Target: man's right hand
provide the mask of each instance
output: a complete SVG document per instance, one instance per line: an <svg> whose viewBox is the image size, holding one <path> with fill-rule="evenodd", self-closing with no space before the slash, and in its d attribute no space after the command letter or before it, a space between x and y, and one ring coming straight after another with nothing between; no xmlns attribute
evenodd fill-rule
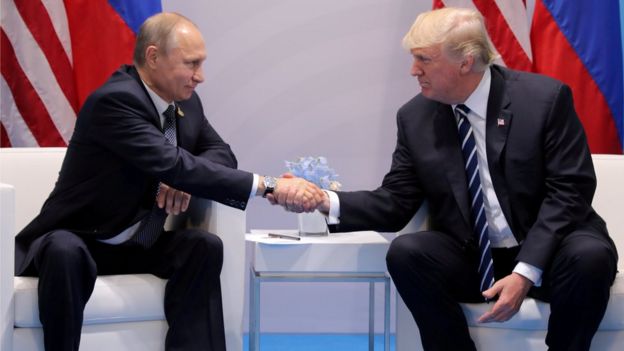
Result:
<svg viewBox="0 0 624 351"><path fill-rule="evenodd" d="M273 205L278 204L284 207L286 211L299 213L304 212L312 212L318 208L323 202L327 196L321 189L314 184L303 179L295 177L291 174L287 173L277 180L277 184L274 190L273 194L268 195L267 198Z"/></svg>

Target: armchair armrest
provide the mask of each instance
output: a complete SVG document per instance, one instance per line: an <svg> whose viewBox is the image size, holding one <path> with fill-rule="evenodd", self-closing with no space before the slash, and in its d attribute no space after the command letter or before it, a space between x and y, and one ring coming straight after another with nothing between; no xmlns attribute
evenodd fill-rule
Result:
<svg viewBox="0 0 624 351"><path fill-rule="evenodd" d="M168 220L165 227L169 230L173 229L188 228L200 228L221 236L227 233L238 233L244 240L245 224L245 212L229 207L214 201L193 196L190 203L187 211L176 216L169 216Z"/></svg>
<svg viewBox="0 0 624 351"><path fill-rule="evenodd" d="M428 206L427 202L424 202L421 207L404 228L397 233L397 235L412 233L420 232L421 231L428 230L430 226L429 222L428 213Z"/></svg>
<svg viewBox="0 0 624 351"><path fill-rule="evenodd" d="M15 192L13 186L6 184L0 183L0 350L8 350L12 349L14 317L13 307L14 253L14 244Z"/></svg>
<svg viewBox="0 0 624 351"><path fill-rule="evenodd" d="M197 197L192 197L191 202L187 211L177 216L169 216L166 226L167 230L182 228L199 228L217 235L221 238L224 248L224 258L221 276L221 287L223 294L223 304L227 349L233 351L241 351L242 346L244 301L245 253L246 212L213 201Z"/></svg>

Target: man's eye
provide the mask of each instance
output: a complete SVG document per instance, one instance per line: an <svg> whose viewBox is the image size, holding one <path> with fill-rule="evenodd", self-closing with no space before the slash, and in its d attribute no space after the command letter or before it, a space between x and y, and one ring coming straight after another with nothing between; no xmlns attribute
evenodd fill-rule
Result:
<svg viewBox="0 0 624 351"><path fill-rule="evenodd" d="M199 65L199 61L187 61L186 64L187 66L192 67L193 67L193 68L198 66Z"/></svg>
<svg viewBox="0 0 624 351"><path fill-rule="evenodd" d="M414 58L416 62L418 62L422 64L429 64L431 62L431 58L422 56L415 56Z"/></svg>

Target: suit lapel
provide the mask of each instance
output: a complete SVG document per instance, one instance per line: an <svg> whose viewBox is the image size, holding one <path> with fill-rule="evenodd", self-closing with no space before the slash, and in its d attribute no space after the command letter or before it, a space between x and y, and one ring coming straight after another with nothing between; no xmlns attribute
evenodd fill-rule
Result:
<svg viewBox="0 0 624 351"><path fill-rule="evenodd" d="M187 150L192 148L188 145L186 143L194 139L190 137L192 131L190 129L194 127L190 124L189 125L190 119L185 115L190 114L194 112L184 108L180 102L176 102L176 123L178 139L178 146L187 149Z"/></svg>
<svg viewBox="0 0 624 351"><path fill-rule="evenodd" d="M513 116L511 110L509 110L510 100L505 89L505 83L501 74L496 69L491 69L492 77L487 109L486 128L487 151L489 167L493 163L498 164L507 140L508 132L509 132Z"/></svg>
<svg viewBox="0 0 624 351"><path fill-rule="evenodd" d="M510 108L510 100L506 90L506 83L502 73L498 67L494 66L491 70L492 76L490 91L487 110L486 127L486 149L488 161L488 166L495 191L503 212L511 227L511 208L509 198L505 184L503 173L504 152L510 130L512 126L513 113Z"/></svg>
<svg viewBox="0 0 624 351"><path fill-rule="evenodd" d="M469 196L468 196L466 175L464 168L464 162L459 141L456 122L450 105L440 104L434 118L435 146L441 156L442 162L446 176L465 222L469 227L471 222L470 217Z"/></svg>
<svg viewBox="0 0 624 351"><path fill-rule="evenodd" d="M159 114L140 77L137 70L134 66L127 65L123 67L129 75L135 79L142 90L146 99L148 103L145 105L151 106L152 113L150 115L150 122L156 126L162 131L162 128Z"/></svg>

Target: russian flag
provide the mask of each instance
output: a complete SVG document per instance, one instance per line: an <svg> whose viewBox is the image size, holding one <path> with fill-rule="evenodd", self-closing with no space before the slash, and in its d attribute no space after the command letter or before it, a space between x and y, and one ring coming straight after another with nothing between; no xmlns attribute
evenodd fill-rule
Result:
<svg viewBox="0 0 624 351"><path fill-rule="evenodd" d="M592 153L622 153L624 142L624 118L623 113L624 86L622 44L620 10L617 0L586 1L582 0L536 0L531 31L531 40L533 55L533 70L554 77L568 84L573 90L576 110L584 126Z"/></svg>
<svg viewBox="0 0 624 351"><path fill-rule="evenodd" d="M2 58L0 67L2 75L0 82L1 98L0 131L0 146L65 146L72 134L77 113L87 96L100 85L123 63L131 63L136 34L141 23L150 16L162 11L160 0L3 0L0 39Z"/></svg>
<svg viewBox="0 0 624 351"><path fill-rule="evenodd" d="M84 0L82 1L65 1L70 32L74 62L74 75L76 83L79 103L82 104L88 95L101 84L123 63L131 63L136 35L140 26L149 16L162 11L160 0Z"/></svg>
<svg viewBox="0 0 624 351"><path fill-rule="evenodd" d="M531 71L551 76L569 85L573 91L576 110L584 126L592 153L622 153L624 145L624 104L623 71L624 63L622 54L624 5L619 5L617 0L588 1L584 0L533 0L534 6L527 6L527 0L433 0L433 9L448 6L471 8L477 10L484 16L488 33L501 58L499 63L514 69Z"/></svg>

